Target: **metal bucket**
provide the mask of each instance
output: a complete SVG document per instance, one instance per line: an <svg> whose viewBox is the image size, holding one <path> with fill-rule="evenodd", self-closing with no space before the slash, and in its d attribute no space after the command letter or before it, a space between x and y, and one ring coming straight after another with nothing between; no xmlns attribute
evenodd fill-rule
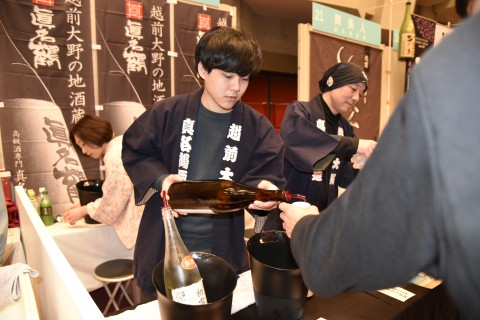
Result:
<svg viewBox="0 0 480 320"><path fill-rule="evenodd" d="M266 319L273 320L298 320L303 314L303 310L307 296L307 288L303 281L300 270L291 252L290 245L290 240L284 231L267 231L256 234L249 239L247 244L250 260L253 285L257 311L260 316Z"/></svg>
<svg viewBox="0 0 480 320"><path fill-rule="evenodd" d="M77 183L76 185L81 206L87 205L89 203L94 201L99 198L103 197L102 187L103 181L96 179L91 179L89 180L83 180ZM101 223L93 219L87 214L84 219L87 224L98 224Z"/></svg>
<svg viewBox="0 0 480 320"><path fill-rule="evenodd" d="M233 295L237 282L237 276L231 265L221 258L209 253L199 252L191 252L192 256L195 260L202 277L208 303L204 305L188 305L176 302L167 298L165 290L163 268L164 270L163 259L155 268L152 275L153 283L156 289L161 318L163 320L226 320L230 318Z"/></svg>

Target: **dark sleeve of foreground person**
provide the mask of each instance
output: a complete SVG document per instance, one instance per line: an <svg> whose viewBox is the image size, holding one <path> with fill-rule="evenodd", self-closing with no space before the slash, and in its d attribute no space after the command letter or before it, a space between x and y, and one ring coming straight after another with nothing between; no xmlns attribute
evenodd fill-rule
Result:
<svg viewBox="0 0 480 320"><path fill-rule="evenodd" d="M348 290L368 290L386 288L407 282L421 270L443 280L450 295L463 314L470 319L480 319L480 276L478 269L480 262L480 234L478 230L480 196L478 190L480 183L480 171L471 166L480 159L480 146L478 142L478 124L480 113L477 96L480 73L471 70L480 70L480 61L476 55L480 50L480 14L467 20L436 47L425 54L421 62L413 70L410 89L398 106L384 131L372 156L346 192L317 217L311 216L301 219L293 230L291 242L294 255L300 267L307 286L320 296L331 295Z"/></svg>

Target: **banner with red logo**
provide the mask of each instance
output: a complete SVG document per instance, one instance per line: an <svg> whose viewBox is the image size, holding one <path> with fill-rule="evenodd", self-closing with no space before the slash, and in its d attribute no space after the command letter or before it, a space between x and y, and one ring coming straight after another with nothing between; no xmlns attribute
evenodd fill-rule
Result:
<svg viewBox="0 0 480 320"><path fill-rule="evenodd" d="M170 95L170 60L168 54L170 47L170 6L166 0L148 1L120 1L96 0L97 42L102 48L96 52L98 56L99 92L99 103L104 106L116 101L129 101L147 106Z"/></svg>
<svg viewBox="0 0 480 320"><path fill-rule="evenodd" d="M190 92L199 88L201 84L194 61L195 47L202 35L213 26L232 26L232 18L229 12L216 9L209 9L206 11L200 6L194 6L183 3L178 3L175 7L175 54L179 56L175 61L175 73L174 77L176 94Z"/></svg>
<svg viewBox="0 0 480 320"><path fill-rule="evenodd" d="M0 51L2 70L1 75L0 100L20 98L38 99L52 102L60 108L68 125L72 124L86 113L93 112L94 98L92 54L91 56L90 8L87 1L65 1L41 0L0 1L0 36L2 40Z"/></svg>

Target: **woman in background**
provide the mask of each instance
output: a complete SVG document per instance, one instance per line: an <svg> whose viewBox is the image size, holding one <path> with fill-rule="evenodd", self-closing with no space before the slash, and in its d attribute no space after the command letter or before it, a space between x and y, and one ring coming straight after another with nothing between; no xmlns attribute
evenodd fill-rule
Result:
<svg viewBox="0 0 480 320"><path fill-rule="evenodd" d="M128 249L133 248L136 240L139 225L143 212L143 206L135 206L133 185L124 168L121 157L123 136L113 137L112 125L106 120L98 116L86 115L70 129L70 141L78 152L96 160L103 159L105 170L105 180L102 185L103 197L82 206L78 203L74 204L62 214L62 221L73 224L88 214L94 219L102 223L112 226L121 240Z"/></svg>

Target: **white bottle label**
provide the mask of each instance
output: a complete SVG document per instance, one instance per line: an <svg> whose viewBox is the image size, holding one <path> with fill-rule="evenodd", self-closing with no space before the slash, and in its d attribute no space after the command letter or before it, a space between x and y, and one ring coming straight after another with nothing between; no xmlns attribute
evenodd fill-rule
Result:
<svg viewBox="0 0 480 320"><path fill-rule="evenodd" d="M190 305L198 305L207 304L206 296L203 285L203 279L195 283L188 286L183 287L174 289L171 289L172 299L177 302Z"/></svg>
<svg viewBox="0 0 480 320"><path fill-rule="evenodd" d="M402 39L402 45L400 49L400 56L406 58L414 58L415 52L415 33L404 33L401 35Z"/></svg>

